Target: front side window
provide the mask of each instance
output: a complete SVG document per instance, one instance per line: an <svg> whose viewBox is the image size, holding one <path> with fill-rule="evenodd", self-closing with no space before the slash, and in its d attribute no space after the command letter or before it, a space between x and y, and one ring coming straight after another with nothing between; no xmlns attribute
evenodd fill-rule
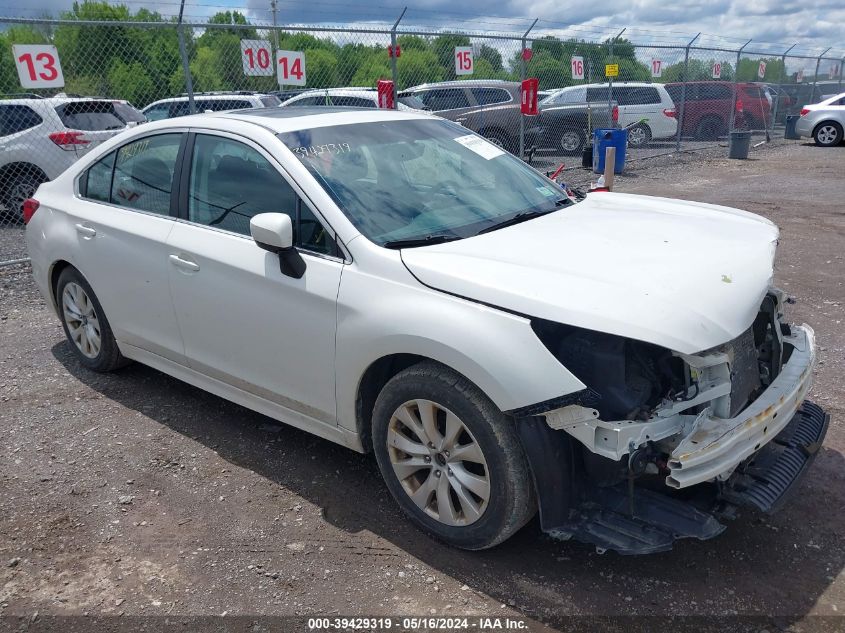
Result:
<svg viewBox="0 0 845 633"><path fill-rule="evenodd" d="M471 107L463 88L453 88L451 89L434 89L423 92L420 96L424 104L432 111L439 111Z"/></svg>
<svg viewBox="0 0 845 633"><path fill-rule="evenodd" d="M285 133L279 135L361 233L376 244L394 247L399 243L429 238L458 239L495 229L502 223L554 211L570 202L557 186L515 157L455 123L435 119L403 120L329 126Z"/></svg>
<svg viewBox="0 0 845 633"><path fill-rule="evenodd" d="M479 105L490 105L509 102L512 99L510 93L506 90L499 88L473 88L472 91L476 101Z"/></svg>
<svg viewBox="0 0 845 633"><path fill-rule="evenodd" d="M110 202L121 206L163 215L169 215L174 172L182 138L180 134L164 134L142 138L120 148L117 153L111 187Z"/></svg>

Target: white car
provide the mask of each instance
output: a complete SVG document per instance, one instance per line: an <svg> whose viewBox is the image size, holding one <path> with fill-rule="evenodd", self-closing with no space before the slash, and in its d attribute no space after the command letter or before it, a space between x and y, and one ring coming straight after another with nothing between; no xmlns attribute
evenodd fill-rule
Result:
<svg viewBox="0 0 845 633"><path fill-rule="evenodd" d="M682 537L710 538L724 529L717 518L671 493L692 487L722 504L775 506L811 460L827 429L827 416L805 400L815 355L812 329L783 322L784 296L770 286L778 229L764 218L735 209L650 197L597 192L576 203L556 184L505 151L459 125L424 113L333 108L280 108L188 117L143 125L104 144L26 202L26 239L36 285L58 315L80 365L105 372L136 360L225 398L355 450L373 451L390 492L417 526L453 545L474 550L494 546L510 536L540 510L543 530L629 553L658 552Z"/></svg>
<svg viewBox="0 0 845 633"><path fill-rule="evenodd" d="M377 90L370 88L331 88L329 89L317 89L301 93L285 101L281 105L285 107L309 107L322 106L375 108L379 107ZM398 110L422 109L426 106L415 97L409 96L407 97L399 97ZM403 102L411 99L410 107Z"/></svg>
<svg viewBox="0 0 845 633"><path fill-rule="evenodd" d="M819 103L805 105L800 112L800 117L796 123L796 131L799 136L813 138L818 146L829 147L838 145L843 142L845 126L845 92L828 98Z"/></svg>
<svg viewBox="0 0 845 633"><path fill-rule="evenodd" d="M619 114L618 127L629 127L628 136L629 146L640 147L646 145L653 139L667 139L676 137L678 126L676 106L664 85L642 82L613 82L611 100L618 104ZM579 103L608 102L608 84L589 84L566 87L545 98L541 103L546 106L570 103Z"/></svg>
<svg viewBox="0 0 845 633"><path fill-rule="evenodd" d="M146 121L142 114L126 101L58 95L48 98L30 95L22 97L0 100L0 208L0 218L20 222L23 201L32 196L41 183L54 178L86 153L103 141L112 137L127 127Z"/></svg>
<svg viewBox="0 0 845 633"><path fill-rule="evenodd" d="M244 91L238 92L206 92L194 93L194 107L196 113L216 112L254 108L276 107L281 103L280 99L274 95ZM141 110L148 121L155 121L170 118L185 116L190 114L190 104L188 95L162 99L151 103Z"/></svg>

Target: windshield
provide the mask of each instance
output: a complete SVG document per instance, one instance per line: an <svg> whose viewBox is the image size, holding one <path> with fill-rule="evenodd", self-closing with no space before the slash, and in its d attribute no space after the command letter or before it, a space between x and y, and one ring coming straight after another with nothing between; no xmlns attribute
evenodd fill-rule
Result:
<svg viewBox="0 0 845 633"><path fill-rule="evenodd" d="M457 124L439 119L423 119L362 123L323 127L279 134L280 138L304 164L362 234L379 245L419 240L467 238L518 219L553 211L569 201L560 188L515 157Z"/></svg>

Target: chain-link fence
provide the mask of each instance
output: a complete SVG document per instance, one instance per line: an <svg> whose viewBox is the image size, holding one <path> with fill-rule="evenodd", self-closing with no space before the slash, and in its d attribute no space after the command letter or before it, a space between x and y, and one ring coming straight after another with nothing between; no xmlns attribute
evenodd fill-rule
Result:
<svg viewBox="0 0 845 633"><path fill-rule="evenodd" d="M204 24L100 3L83 3L61 19L0 18L0 222L20 223L23 203L41 182L54 178L81 156L128 126L194 112L268 106L331 105L374 107L384 105L375 86L381 80L392 80L396 108L426 108L480 133L540 167L579 164L596 128L627 128L629 160L714 145L736 128L769 134L805 104L842 91L842 55L709 37L683 38L637 30L610 32L533 28L520 34L445 31L400 27L348 29L254 24L235 11L218 13ZM541 102L537 114L523 115L521 80L537 78Z"/></svg>

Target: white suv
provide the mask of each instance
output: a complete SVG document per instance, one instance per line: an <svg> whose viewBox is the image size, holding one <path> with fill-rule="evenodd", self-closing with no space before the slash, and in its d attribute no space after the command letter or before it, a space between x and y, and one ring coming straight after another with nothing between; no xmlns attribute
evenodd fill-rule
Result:
<svg viewBox="0 0 845 633"><path fill-rule="evenodd" d="M57 176L84 154L129 126L145 121L143 115L126 101L92 98L69 97L61 95L50 98L42 98L28 94L25 98L0 99L0 216L2 220L19 221L23 201L32 196L40 184Z"/></svg>
<svg viewBox="0 0 845 633"><path fill-rule="evenodd" d="M194 93L195 112L199 113L227 111L254 108L276 107L282 102L275 95L249 92L214 92L212 93ZM189 97L185 94L177 97L162 99L147 105L142 111L147 120L152 121L189 115L190 111Z"/></svg>
<svg viewBox="0 0 845 633"><path fill-rule="evenodd" d="M301 93L285 101L281 105L285 107L323 106L379 108L377 89L370 88L332 88L330 89L317 89ZM398 109L402 110L415 109L423 109L424 105L417 99L412 97L399 97Z"/></svg>
<svg viewBox="0 0 845 633"><path fill-rule="evenodd" d="M675 137L678 127L677 114L673 100L663 85L641 82L621 82L613 84L611 99L619 105L619 127L631 126L628 132L629 146L640 147L646 145L653 139L665 139ZM571 103L608 102L608 84L586 84L560 89L542 101L543 105L553 105Z"/></svg>

